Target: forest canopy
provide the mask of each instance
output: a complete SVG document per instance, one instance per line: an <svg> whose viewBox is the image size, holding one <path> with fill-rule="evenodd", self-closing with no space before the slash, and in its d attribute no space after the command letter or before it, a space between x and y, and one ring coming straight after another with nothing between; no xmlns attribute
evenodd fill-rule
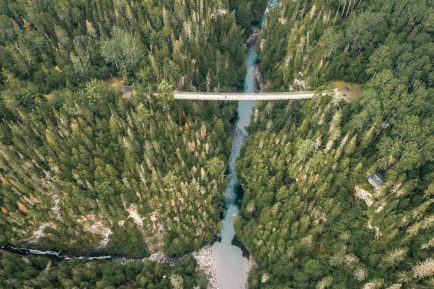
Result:
<svg viewBox="0 0 434 289"><path fill-rule="evenodd" d="M0 244L65 252L70 256L104 254L124 257L111 260L55 260L43 257L25 256L0 250L0 288L206 288L208 282L193 258L185 255L214 241L220 229L228 157L231 147L230 130L236 116L234 103L205 101L174 101L173 91L237 91L246 72L245 39L260 22L268 1L208 0L93 0L16 1L0 0ZM236 165L244 190L240 212L234 219L236 234L258 264L249 272L249 288L277 289L302 288L420 289L434 288L434 116L434 3L428 0L283 0L268 6L258 42L258 60L255 75L263 74L265 91L317 91L312 100L257 102L249 129L249 138ZM159 264L143 258L155 252L181 258L172 266Z"/></svg>
<svg viewBox="0 0 434 289"><path fill-rule="evenodd" d="M245 70L244 31L258 12L240 17L234 10L238 4L234 1L100 1L4 1L0 2L0 65L1 69L0 88L0 243L68 251L72 253L88 253L143 256L158 251L178 255L198 248L214 239L220 218L226 161L230 148L229 130L236 106L230 104L174 102L171 94L174 89L212 91L233 90L238 86ZM124 85L132 85L132 95L122 95L120 88Z"/></svg>
<svg viewBox="0 0 434 289"><path fill-rule="evenodd" d="M190 289L196 288L205 289L207 282L206 277L198 271L196 261L191 257L182 260L172 267L147 261L132 261L124 263L109 261L92 261L70 260L56 262L43 257L23 256L6 252L0 250L0 287L5 289L14 288L106 288L142 288L163 289L172 288L177 289L181 288Z"/></svg>
<svg viewBox="0 0 434 289"><path fill-rule="evenodd" d="M238 163L240 174L245 190L240 216L236 220L236 233L260 266L250 276L250 288L432 288L434 267L433 257L434 149L433 85L434 33L433 19L434 9L432 2L399 0L383 1L291 1L282 1L270 11L260 39L260 65L269 90L308 89L328 92L326 96L320 94L310 101L261 103L257 107L249 130L250 137ZM349 87L362 87L358 94L346 98L332 82ZM373 186L370 182L374 176L380 181Z"/></svg>
<svg viewBox="0 0 434 289"><path fill-rule="evenodd" d="M2 72L1 85L6 86L5 79L9 76L35 83L39 90L45 93L55 89L66 87L70 88L92 79L107 79L113 76L120 76L127 83L142 83L154 89L163 79L180 89L191 90L198 89L203 91L216 90L228 90L236 87L245 71L244 62L243 28L238 23L233 8L237 7L238 1L209 1L205 0L191 1L133 1L129 0L103 1L71 1L67 0L45 1L19 1L1 0L0 5L0 64ZM243 22L252 20L257 14L242 16Z"/></svg>

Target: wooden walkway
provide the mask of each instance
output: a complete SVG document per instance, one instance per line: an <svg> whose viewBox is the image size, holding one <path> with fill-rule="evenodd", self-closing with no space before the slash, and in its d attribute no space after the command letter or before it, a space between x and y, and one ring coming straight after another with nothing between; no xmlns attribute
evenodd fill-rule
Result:
<svg viewBox="0 0 434 289"><path fill-rule="evenodd" d="M316 94L312 92L270 92L248 93L219 93L187 92L174 92L174 98L180 100L215 100L232 101L255 100L295 100L310 99Z"/></svg>

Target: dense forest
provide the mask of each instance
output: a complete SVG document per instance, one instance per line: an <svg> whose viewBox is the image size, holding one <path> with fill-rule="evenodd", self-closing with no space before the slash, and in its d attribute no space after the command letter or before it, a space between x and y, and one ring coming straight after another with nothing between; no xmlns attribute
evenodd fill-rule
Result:
<svg viewBox="0 0 434 289"><path fill-rule="evenodd" d="M265 1L134 1L130 0L96 1L19 1L1 0L0 8L0 244L55 250L75 254L106 254L128 256L145 256L155 252L177 255L194 250L213 240L219 229L225 180L226 160L231 146L229 132L236 105L206 102L199 103L171 101L172 90L226 91L236 89L245 71L244 37L250 32L250 24L264 8ZM83 261L73 260L54 262L42 257L23 257L2 251L0 261L0 288L206 288L207 281L191 258L169 267L149 262L131 262L125 265L112 261ZM132 85L133 95L122 93L121 85Z"/></svg>
<svg viewBox="0 0 434 289"><path fill-rule="evenodd" d="M197 266L193 258L189 257L179 262L172 267L147 261L142 262L132 261L125 263L106 261L92 261L70 260L55 262L43 257L23 256L5 252L0 250L0 287L5 289L14 288L108 288L142 288L165 289L169 288L180 289L205 289L207 282L206 277L196 270Z"/></svg>
<svg viewBox="0 0 434 289"><path fill-rule="evenodd" d="M433 111L434 7L431 1L294 1L286 0L271 10L260 40L261 65L269 90L314 89L329 91L326 96L321 93L311 101L260 103L257 107L249 130L251 135L238 163L240 174L245 190L240 214L236 220L237 235L259 264L250 275L250 288L361 288L365 289L434 288L434 258L433 220L434 204L434 122ZM361 83L361 93L350 92L350 98L332 90L331 80ZM368 177L376 174L381 181L374 187L368 181ZM342 82L350 87L357 84Z"/></svg>
<svg viewBox="0 0 434 289"><path fill-rule="evenodd" d="M0 5L0 62L3 77L2 82L10 74L19 79L26 79L36 84L39 89L45 92L64 87L71 87L90 79L106 79L118 74L128 83L142 83L153 88L163 80L170 82L177 88L189 90L198 89L203 91L214 90L226 90L236 87L245 70L244 63L243 29L237 24L235 13L230 10L228 1L209 1L205 0L189 1L141 1L123 0L71 1L67 0L45 1L19 1L1 0ZM248 14L239 19L250 21L254 15ZM231 6L236 6L238 1L232 1Z"/></svg>
<svg viewBox="0 0 434 289"><path fill-rule="evenodd" d="M230 104L173 102L169 93L174 89L210 91L232 90L237 87L245 70L244 35L266 1L248 1L241 5L236 1L80 1L4 1L0 3L0 64L1 68L0 87L0 243L66 251L74 253L97 253L131 255L145 255L159 250L174 255L193 250L214 239L220 218L227 156L230 149L229 130L236 106ZM263 5L248 13L237 13L233 10L243 5L252 6ZM133 85L133 96L121 95L120 86Z"/></svg>
<svg viewBox="0 0 434 289"><path fill-rule="evenodd" d="M250 24L262 15L266 0L239 1L231 0L157 1L111 0L81 1L22 1L0 0L0 244L61 251L70 254L104 254L128 256L145 256L155 252L177 255L197 249L213 240L218 231L223 205L222 197L225 185L226 160L230 149L229 129L235 116L235 105L227 103L172 101L172 90L227 91L237 89L245 72L245 38L250 32ZM45 258L21 257L1 251L0 288L67 288L120 288L205 288L206 282L192 260L184 261L171 268L145 262L122 264L110 262L61 261L55 264ZM132 85L132 94L121 92L122 85Z"/></svg>
<svg viewBox="0 0 434 289"><path fill-rule="evenodd" d="M266 7L266 0L141 0L75 0L29 1L0 0L0 244L60 251L72 256L105 254L140 258L159 251L176 257L211 243L219 232L226 182L227 160L231 147L230 130L235 117L236 103L173 101L173 91L237 91L246 70L245 40L259 22ZM360 288L365 289L434 288L434 69L434 3L428 0L281 0L269 7L257 48L266 91L311 90L319 92L313 100L258 102L249 129L249 138L237 164L244 190L240 214L234 218L237 236L258 264L250 273L249 288L288 289ZM172 266L137 259L112 261L59 260L16 254L0 250L0 288L206 288L208 282L192 257L185 257Z"/></svg>
<svg viewBox="0 0 434 289"><path fill-rule="evenodd" d="M410 85L409 90L414 91L432 86L434 79L434 73L432 69L432 59L434 52L432 35L434 28L432 1L426 0L411 1L405 0L390 0L386 1L372 0L332 0L322 1L314 0L298 1L282 0L279 5L270 11L261 35L260 48L261 66L270 90L306 89L315 88L331 80L340 80L364 83L383 70L390 70L404 85Z"/></svg>
<svg viewBox="0 0 434 289"><path fill-rule="evenodd" d="M138 255L163 250L170 254L178 254L197 248L214 238L219 220L224 183L225 159L230 146L227 136L233 111L233 106L214 103L201 104L170 101L169 96L161 92L158 97L122 99L120 91L111 88L103 81L92 81L81 90L74 92L67 90L56 93L55 100L48 103L41 99L29 112L11 99L5 102L14 120L6 123L0 149L1 188L1 242L17 245L28 244L42 248L66 249L75 252L86 252L92 249L107 253Z"/></svg>

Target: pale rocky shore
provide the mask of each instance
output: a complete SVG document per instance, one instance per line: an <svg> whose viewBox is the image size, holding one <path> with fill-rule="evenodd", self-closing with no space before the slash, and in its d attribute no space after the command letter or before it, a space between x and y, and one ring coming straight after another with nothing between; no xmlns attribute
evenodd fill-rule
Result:
<svg viewBox="0 0 434 289"><path fill-rule="evenodd" d="M204 273L207 277L208 281L208 285L207 289L220 289L220 288L217 283L216 278L216 264L213 256L212 249L210 245L208 245L192 253L193 256L197 262L199 267Z"/></svg>
<svg viewBox="0 0 434 289"><path fill-rule="evenodd" d="M208 280L208 285L207 289L220 289L217 283L216 278L216 266L212 252L211 245L207 245L196 251L183 255L184 256L174 258L169 256L163 252L158 252L153 254L148 257L142 259L142 261L147 260L157 263L173 266L178 262L187 257L193 256L196 261L198 265L200 270L205 274ZM120 262L125 263L129 261L133 261L132 259L126 260L119 260Z"/></svg>
<svg viewBox="0 0 434 289"><path fill-rule="evenodd" d="M253 258L251 254L248 259L248 271L249 273L253 270L259 265L257 263Z"/></svg>
<svg viewBox="0 0 434 289"><path fill-rule="evenodd" d="M211 245L207 246L203 247L197 251L193 252L192 255L195 259L199 267L204 273L207 277L208 281L208 285L207 289L221 289L217 283L216 278L216 274L217 270L216 265L213 254ZM255 269L258 265L251 255L248 258L248 273ZM247 283L245 287L247 289Z"/></svg>

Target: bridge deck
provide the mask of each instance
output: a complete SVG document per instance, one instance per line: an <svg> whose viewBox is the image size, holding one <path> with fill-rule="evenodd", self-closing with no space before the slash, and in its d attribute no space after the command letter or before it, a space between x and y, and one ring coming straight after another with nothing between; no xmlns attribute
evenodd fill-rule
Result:
<svg viewBox="0 0 434 289"><path fill-rule="evenodd" d="M254 100L289 100L310 99L316 94L312 92L277 92L241 93L214 93L192 92L174 92L174 98L181 100L224 100L231 101Z"/></svg>

